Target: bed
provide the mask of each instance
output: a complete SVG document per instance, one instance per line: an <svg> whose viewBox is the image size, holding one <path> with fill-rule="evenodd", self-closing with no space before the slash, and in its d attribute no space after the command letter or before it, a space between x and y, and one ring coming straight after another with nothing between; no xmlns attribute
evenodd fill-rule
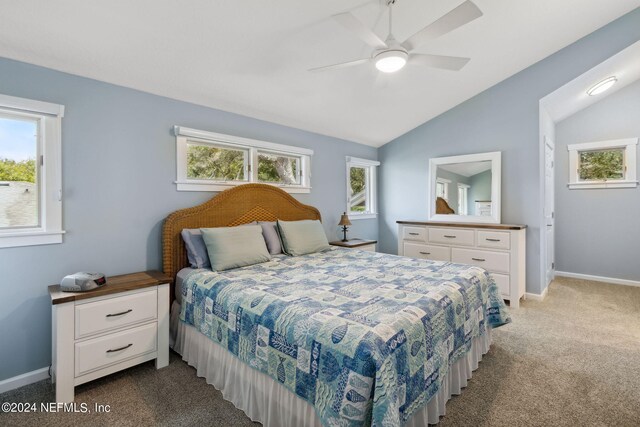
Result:
<svg viewBox="0 0 640 427"><path fill-rule="evenodd" d="M445 412L446 401L454 394L459 394L490 345L491 329L509 322L508 313L491 276L481 268L466 265L420 260L342 248L296 257L277 255L268 262L221 272L188 268L180 233L183 228L232 226L257 221L321 219L317 209L302 204L272 185L248 184L225 191L202 205L173 213L165 221L163 231L164 273L177 277L171 324L173 347L203 377L253 420L269 426L370 425L434 425Z"/></svg>

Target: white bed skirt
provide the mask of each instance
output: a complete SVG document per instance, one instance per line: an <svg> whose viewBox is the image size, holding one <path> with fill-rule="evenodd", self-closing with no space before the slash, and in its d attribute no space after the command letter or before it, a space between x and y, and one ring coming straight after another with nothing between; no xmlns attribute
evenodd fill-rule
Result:
<svg viewBox="0 0 640 427"><path fill-rule="evenodd" d="M179 353L188 364L196 368L198 377L204 377L207 382L222 392L224 399L231 402L251 419L268 427L318 427L322 425L312 405L301 399L269 376L249 366L191 326L179 321L180 306L174 302L171 315L171 333L174 350ZM446 402L454 395L459 395L468 382L483 356L488 352L491 341L491 329L487 334L474 340L469 353L451 366L444 382L444 387L420 410L404 425L411 427L416 427L439 423L439 417L446 414Z"/></svg>

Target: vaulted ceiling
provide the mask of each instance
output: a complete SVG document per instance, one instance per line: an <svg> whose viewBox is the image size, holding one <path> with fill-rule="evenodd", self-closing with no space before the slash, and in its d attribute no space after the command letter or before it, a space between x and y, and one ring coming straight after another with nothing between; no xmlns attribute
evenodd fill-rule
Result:
<svg viewBox="0 0 640 427"><path fill-rule="evenodd" d="M386 143L573 42L639 6L640 0L474 0L485 15L469 24L420 47L419 52L473 58L460 73L409 65L396 74L380 74L372 64L321 73L309 73L309 68L367 57L372 50L329 17L349 10L383 39L387 36L386 4L381 0L274 0L210 1L131 0L89 1L0 0L0 56L199 104L374 146ZM463 0L397 0L394 9L394 35L401 41L460 4Z"/></svg>

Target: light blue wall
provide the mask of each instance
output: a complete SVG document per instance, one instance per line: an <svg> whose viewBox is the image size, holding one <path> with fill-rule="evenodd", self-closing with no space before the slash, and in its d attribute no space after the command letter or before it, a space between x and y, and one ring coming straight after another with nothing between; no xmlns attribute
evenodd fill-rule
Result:
<svg viewBox="0 0 640 427"><path fill-rule="evenodd" d="M0 59L0 93L66 105L66 114L63 120L63 222L67 233L61 245L0 249L0 380L48 366L51 352L51 310L46 287L58 282L64 275L78 271L100 271L109 275L161 268L160 230L163 218L172 211L200 203L211 197L211 193L176 192L175 138L170 134L173 124L314 149L312 163L312 193L297 198L320 209L329 238L338 237L337 222L346 205L345 155L376 160L377 149L169 99L5 59ZM376 239L378 234L377 220L355 220L350 235Z"/></svg>
<svg viewBox="0 0 640 427"><path fill-rule="evenodd" d="M380 206L380 249L391 254L397 251L397 220L417 219L425 220L427 216L428 174L428 158L502 150L502 221L506 223L523 223L528 225L527 236L527 292L541 293L540 266L539 99L636 41L640 39L640 12L639 8L569 46L385 145L379 151L379 159L382 163L379 176Z"/></svg>
<svg viewBox="0 0 640 427"><path fill-rule="evenodd" d="M488 170L481 173L471 176L469 182L470 187L468 191L468 204L469 214L475 215L475 201L484 201L491 200L492 170Z"/></svg>
<svg viewBox="0 0 640 427"><path fill-rule="evenodd" d="M556 270L568 272L640 281L640 264L638 260L640 244L640 188L573 190L567 188L569 173L568 144L640 137L640 80L557 124L556 128L555 199L556 225ZM637 162L640 166L640 155Z"/></svg>

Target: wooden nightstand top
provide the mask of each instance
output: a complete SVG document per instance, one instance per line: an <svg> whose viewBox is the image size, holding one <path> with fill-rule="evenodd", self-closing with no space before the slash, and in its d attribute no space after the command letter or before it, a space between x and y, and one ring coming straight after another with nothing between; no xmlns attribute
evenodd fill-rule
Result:
<svg viewBox="0 0 640 427"><path fill-rule="evenodd" d="M376 240L370 240L354 238L347 241L348 242L338 241L333 241L328 243L333 246L338 246L348 248L353 248L370 245L378 243Z"/></svg>
<svg viewBox="0 0 640 427"><path fill-rule="evenodd" d="M148 271L109 277L107 277L107 284L99 288L90 291L82 292L61 292L59 284L49 286L48 288L52 304L58 304L101 296L150 287L165 283L172 283L173 279L158 271Z"/></svg>

